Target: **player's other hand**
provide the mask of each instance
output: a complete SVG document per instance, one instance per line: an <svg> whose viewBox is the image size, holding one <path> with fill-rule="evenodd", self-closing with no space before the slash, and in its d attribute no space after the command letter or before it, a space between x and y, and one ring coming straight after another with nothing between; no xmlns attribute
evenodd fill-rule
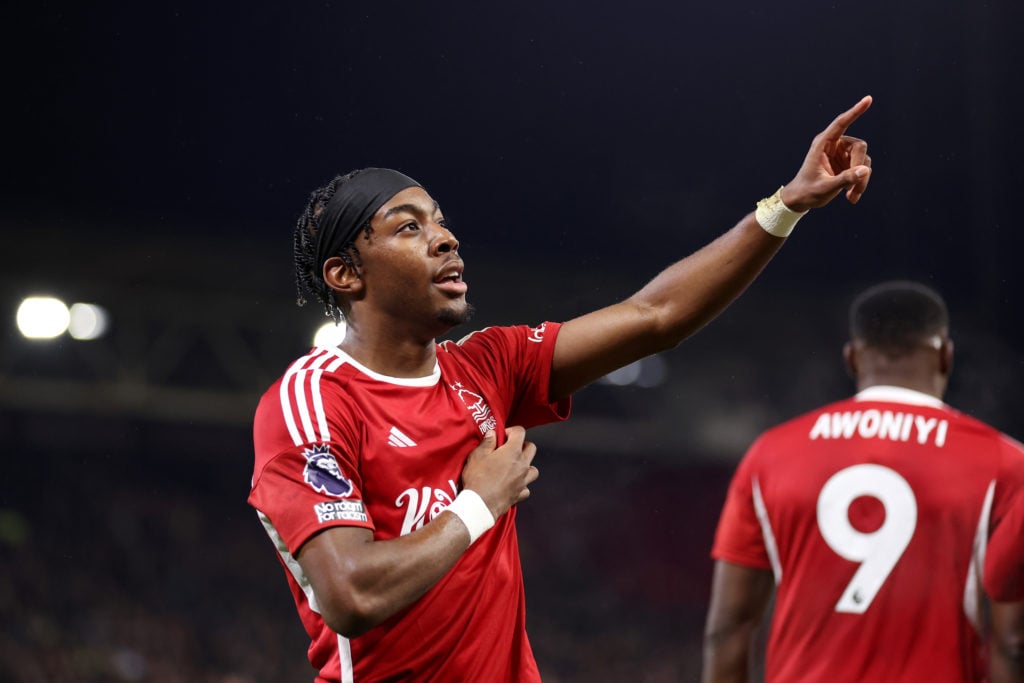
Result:
<svg viewBox="0 0 1024 683"><path fill-rule="evenodd" d="M871 173L871 160L867 153L867 144L864 140L846 135L847 128L870 107L872 102L871 96L866 96L850 109L836 117L829 126L814 138L802 166L792 181L783 187L782 199L786 206L795 211L801 211L824 206L845 189L847 199L852 203L857 203L866 189Z"/></svg>
<svg viewBox="0 0 1024 683"><path fill-rule="evenodd" d="M523 427L514 426L506 428L506 442L497 448L494 430L490 431L468 457L462 473L463 487L475 491L485 502L496 519L507 511L511 506L528 498L530 494L528 486L538 478L540 472L531 464L536 452L536 444L526 441L526 433Z"/></svg>

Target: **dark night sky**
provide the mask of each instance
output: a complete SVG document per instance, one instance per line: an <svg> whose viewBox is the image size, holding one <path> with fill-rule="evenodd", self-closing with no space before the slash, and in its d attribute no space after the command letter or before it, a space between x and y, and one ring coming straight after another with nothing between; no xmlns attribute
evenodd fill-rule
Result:
<svg viewBox="0 0 1024 683"><path fill-rule="evenodd" d="M22 2L9 11L0 53L8 72L0 220L10 245L28 244L30 259L11 248L4 263L7 276L30 269L38 279L87 250L129 254L133 243L159 244L170 256L144 264L182 281L208 264L188 257L215 250L225 254L207 280L242 289L265 287L290 297L290 230L310 190L339 172L366 165L396 166L420 180L441 203L460 238L474 292L495 260L513 268L514 278L550 281L556 299L559 266L644 279L719 233L795 173L812 136L837 113L870 92L876 104L850 132L868 140L876 171L864 201L856 208L839 201L807 218L758 287L848 293L880 277L925 278L1016 349L1024 340L1017 313L1024 280L1016 261L1024 243L1018 223L1024 103L1018 70L1023 61L1021 4L1014 1L897 3L881 1L817 3L546 3L542 5L449 3L443 9L407 3L198 3L193 0L156 6L121 1L93 6ZM249 253L280 254L279 272L246 267ZM130 267L97 269L93 277L116 283Z"/></svg>
<svg viewBox="0 0 1024 683"><path fill-rule="evenodd" d="M829 234L830 244L892 259L913 244L948 273L958 258L984 250L976 234L1009 241L1021 146L1014 130L1022 112L1018 3L940 2L909 7L874 1L830 3L630 3L549 3L547 7L448 5L444 11L398 3L241 4L188 2L157 7L128 3L65 7L42 2L16 7L4 50L8 79L5 210L45 210L117 224L167 218L180 230L272 236L289 229L308 191L339 171L365 165L397 165L424 182L475 238L519 249L526 243L547 254L583 240L641 255L655 242L687 233L712 234L794 172L811 136L837 112L867 92L876 96L876 108L851 132L869 139L878 171L869 203L855 218L859 237Z"/></svg>

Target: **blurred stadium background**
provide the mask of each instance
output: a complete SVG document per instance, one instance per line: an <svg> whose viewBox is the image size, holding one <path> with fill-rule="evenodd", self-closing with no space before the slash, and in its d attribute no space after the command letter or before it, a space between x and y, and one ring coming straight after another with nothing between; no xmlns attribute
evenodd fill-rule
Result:
<svg viewBox="0 0 1024 683"><path fill-rule="evenodd" d="M683 345L579 393L571 422L534 431L542 477L520 515L531 638L547 682L696 680L711 564L707 554L730 473L747 445L763 428L853 390L840 365L847 302L861 288L885 277L921 278L947 295L958 357L948 402L1019 438L1024 436L1024 376L1020 215L1022 91L1019 3L886 3L666 5L561 3L558 7L298 4L277 7L189 2L156 7L116 1L98 6L15 3L0 40L8 93L0 202L0 330L0 681L261 683L311 680L304 636L270 545L245 499L251 472L250 418L259 394L310 342L323 319L316 307L296 308L290 261L290 229L309 191L339 172L366 165L394 166L419 179L441 203L461 241L477 326L564 319L628 295L663 266L705 243L792 176L813 134L863 94L875 95L876 105L851 132L870 141L876 174L861 206L838 204L811 215L753 288L718 320ZM15 324L23 298L43 295L103 306L110 326L97 339L26 339Z"/></svg>

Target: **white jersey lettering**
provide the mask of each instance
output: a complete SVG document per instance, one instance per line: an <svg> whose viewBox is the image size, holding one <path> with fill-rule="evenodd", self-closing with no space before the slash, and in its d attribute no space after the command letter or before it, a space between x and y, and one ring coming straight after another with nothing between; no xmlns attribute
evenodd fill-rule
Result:
<svg viewBox="0 0 1024 683"><path fill-rule="evenodd" d="M808 435L809 440L824 439L851 439L856 435L864 439L882 439L905 442L914 434L918 443L924 445L930 441L940 448L945 445L948 434L948 420L907 413L870 409L863 411L847 411L831 413L823 413L817 418Z"/></svg>

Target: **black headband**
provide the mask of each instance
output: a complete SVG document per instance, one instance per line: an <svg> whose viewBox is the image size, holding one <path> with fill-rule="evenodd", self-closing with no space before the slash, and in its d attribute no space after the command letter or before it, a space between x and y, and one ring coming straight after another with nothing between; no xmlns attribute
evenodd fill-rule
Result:
<svg viewBox="0 0 1024 683"><path fill-rule="evenodd" d="M394 170L378 168L366 168L356 173L338 187L324 209L317 222L316 251L318 270L327 259L338 254L354 240L360 228L366 225L379 208L399 192L410 187L422 187L418 182Z"/></svg>

